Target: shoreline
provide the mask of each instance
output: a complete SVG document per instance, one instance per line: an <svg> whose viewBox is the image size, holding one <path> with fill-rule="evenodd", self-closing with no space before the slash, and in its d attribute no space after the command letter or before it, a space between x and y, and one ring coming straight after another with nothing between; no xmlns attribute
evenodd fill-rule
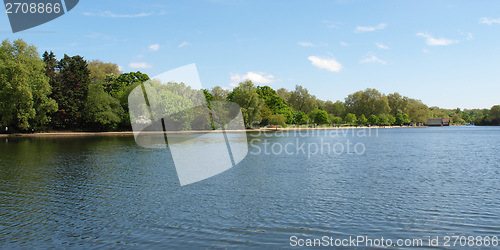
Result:
<svg viewBox="0 0 500 250"><path fill-rule="evenodd" d="M53 132L31 133L20 133L4 134L0 134L0 138L21 137L76 137L99 136L133 136L135 132L131 131L109 132L87 132L65 131L59 132ZM234 130L227 130L226 132L263 132L292 131L303 130L324 130L347 129L370 129L403 128L425 128L428 126L372 126L368 127L366 126L358 127L355 126L351 127L327 127L305 128L295 128L291 127L283 128L264 128L256 129ZM223 130L212 130L206 131L194 130L189 131L179 131L157 132L141 132L146 133L156 134L160 133L171 134L186 134L211 133L219 133Z"/></svg>

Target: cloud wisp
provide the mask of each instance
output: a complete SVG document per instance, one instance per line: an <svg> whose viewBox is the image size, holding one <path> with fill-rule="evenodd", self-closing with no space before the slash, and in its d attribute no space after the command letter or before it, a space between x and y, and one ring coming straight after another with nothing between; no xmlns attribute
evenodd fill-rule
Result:
<svg viewBox="0 0 500 250"><path fill-rule="evenodd" d="M191 45L189 42L183 41L185 42L183 42L176 47L180 48Z"/></svg>
<svg viewBox="0 0 500 250"><path fill-rule="evenodd" d="M160 49L160 45L158 44L152 44L148 47L150 51L158 51Z"/></svg>
<svg viewBox="0 0 500 250"><path fill-rule="evenodd" d="M382 43L375 43L376 46L380 49L389 50L390 48L386 45Z"/></svg>
<svg viewBox="0 0 500 250"><path fill-rule="evenodd" d="M386 64L387 62L380 59L376 56L372 54L367 55L365 58L364 58L360 60L360 63L375 63Z"/></svg>
<svg viewBox="0 0 500 250"><path fill-rule="evenodd" d="M456 40L448 39L443 37L439 38L436 38L429 34L420 32L415 35L421 37L425 38L425 43L430 46L446 46L458 43L460 41Z"/></svg>
<svg viewBox="0 0 500 250"><path fill-rule="evenodd" d="M137 69L144 69L151 68L154 66L145 62L131 62L129 65L130 68Z"/></svg>
<svg viewBox="0 0 500 250"><path fill-rule="evenodd" d="M310 60L313 65L321 69L325 69L329 71L335 72L339 72L341 71L343 67L339 62L334 59L322 58L323 57L314 56L310 56L309 55L308 60Z"/></svg>
<svg viewBox="0 0 500 250"><path fill-rule="evenodd" d="M383 23L381 23L375 26L357 26L355 30L353 31L356 33L373 32L373 31L382 30L386 28L387 26L387 24Z"/></svg>
<svg viewBox="0 0 500 250"><path fill-rule="evenodd" d="M302 41L303 42L298 42L298 45L304 47L315 47L316 45L310 42Z"/></svg>
<svg viewBox="0 0 500 250"><path fill-rule="evenodd" d="M275 80L273 75L267 74L263 72L248 72L248 73L244 75L238 74L231 74L231 79L230 86L235 87L241 82L243 82L247 80L251 80L253 83L262 84L270 84L274 82Z"/></svg>
<svg viewBox="0 0 500 250"><path fill-rule="evenodd" d="M494 24L500 24L500 18L495 18L497 19L492 18L482 17L481 19L480 17L479 23L491 25Z"/></svg>
<svg viewBox="0 0 500 250"><path fill-rule="evenodd" d="M148 12L150 13L143 12L135 14L117 14L110 11L103 11L101 12L96 13L88 12L84 12L83 15L88 16L96 16L110 18L138 18L143 17L150 16L154 14L153 12Z"/></svg>

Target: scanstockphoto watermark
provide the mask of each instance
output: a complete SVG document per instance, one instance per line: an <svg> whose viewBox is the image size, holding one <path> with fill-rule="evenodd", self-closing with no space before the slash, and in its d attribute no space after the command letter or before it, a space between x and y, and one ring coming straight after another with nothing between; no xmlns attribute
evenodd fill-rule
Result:
<svg viewBox="0 0 500 250"><path fill-rule="evenodd" d="M355 138L374 137L379 137L378 128L355 128L343 129L335 128L333 129L305 129L283 130L276 132L261 131L249 135L251 138L249 142L249 153L253 155L304 155L309 159L317 155L339 155L344 154L353 155L363 155L366 151L366 147L364 143L355 141ZM289 138L284 140L277 140L277 138Z"/></svg>

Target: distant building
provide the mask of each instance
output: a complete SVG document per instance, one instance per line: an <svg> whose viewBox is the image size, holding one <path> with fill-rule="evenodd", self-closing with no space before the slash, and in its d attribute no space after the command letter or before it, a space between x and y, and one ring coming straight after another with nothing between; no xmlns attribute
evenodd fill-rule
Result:
<svg viewBox="0 0 500 250"><path fill-rule="evenodd" d="M429 126L449 126L450 124L450 120L449 118L443 119L444 118L439 118L437 119L427 119L427 121L426 125Z"/></svg>

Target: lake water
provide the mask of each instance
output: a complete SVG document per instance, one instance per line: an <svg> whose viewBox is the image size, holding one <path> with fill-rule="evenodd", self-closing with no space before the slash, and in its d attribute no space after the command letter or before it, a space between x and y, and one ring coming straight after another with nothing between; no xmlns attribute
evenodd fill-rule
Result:
<svg viewBox="0 0 500 250"><path fill-rule="evenodd" d="M0 138L0 247L113 248L143 247L156 248L209 247L263 247L284 248L326 236L335 239L363 236L372 239L420 239L427 245L427 239L439 236L439 246L444 247L445 237L500 237L500 127L440 127L436 128L404 128L361 130L326 130L318 132L263 134L248 134L249 153L242 162L222 174L187 186L180 186L170 152L166 149L149 149L138 147L131 136L52 138Z"/></svg>

